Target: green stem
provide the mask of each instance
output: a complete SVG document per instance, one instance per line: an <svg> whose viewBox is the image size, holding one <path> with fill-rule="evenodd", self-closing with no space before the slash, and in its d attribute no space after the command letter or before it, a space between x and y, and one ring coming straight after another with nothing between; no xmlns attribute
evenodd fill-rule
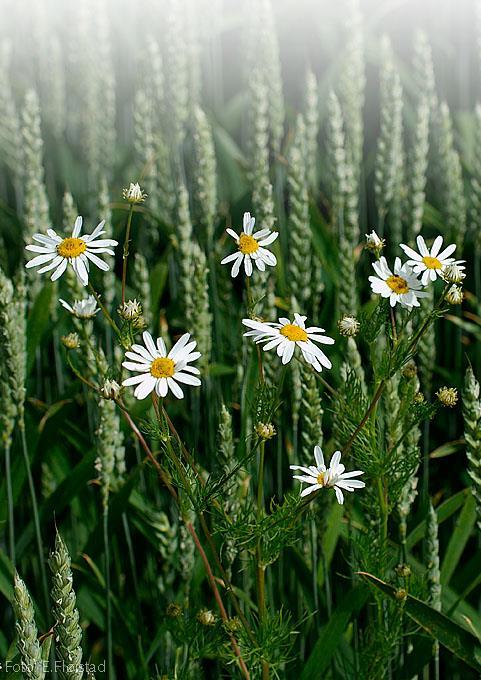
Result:
<svg viewBox="0 0 481 680"><path fill-rule="evenodd" d="M44 558L43 543L41 535L37 501L30 463L27 444L24 421L22 416L19 426L21 433L22 449L25 463L30 494L31 498L36 540L39 557L39 562L46 616L48 617L49 607L49 599L46 574Z"/></svg>
<svg viewBox="0 0 481 680"><path fill-rule="evenodd" d="M120 330L102 302L99 295L97 293L90 282L89 282L88 286L92 294L95 298L97 303L108 322L117 335L120 336Z"/></svg>
<svg viewBox="0 0 481 680"><path fill-rule="evenodd" d="M266 611L265 596L265 568L262 563L262 549L261 538L259 537L256 548L256 564L257 586L258 608L259 619L262 625L265 618ZM265 442L263 439L260 443L257 496L257 522L259 523L262 517L264 510L264 473L265 451ZM269 665L267 661L262 660L262 676L263 680L269 679Z"/></svg>
<svg viewBox="0 0 481 680"><path fill-rule="evenodd" d="M105 573L106 595L107 642L107 656L108 664L107 677L111 680L113 677L113 657L112 634L112 609L111 596L110 573L110 552L109 545L108 522L108 505L104 507L103 516L103 531L105 555Z"/></svg>
<svg viewBox="0 0 481 680"><path fill-rule="evenodd" d="M129 246L131 227L134 204L131 204L128 215L123 250L123 256L122 279L122 292L121 296L122 306L125 302L125 292L126 284L127 268L127 264L129 252Z"/></svg>
<svg viewBox="0 0 481 680"><path fill-rule="evenodd" d="M8 514L9 538L9 555L14 570L15 568L16 557L15 554L15 541L14 516L12 482L11 471L11 447L10 442L7 442L5 449L5 463L6 485L7 494Z"/></svg>

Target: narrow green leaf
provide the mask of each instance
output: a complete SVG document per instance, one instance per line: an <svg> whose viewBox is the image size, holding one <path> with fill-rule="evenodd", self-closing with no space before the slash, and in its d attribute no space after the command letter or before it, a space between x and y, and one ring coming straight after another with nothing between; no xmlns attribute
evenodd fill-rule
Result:
<svg viewBox="0 0 481 680"><path fill-rule="evenodd" d="M349 622L360 610L368 598L369 592L363 587L357 586L346 593L346 594L331 616L328 623L324 626L316 643L305 665L301 675L301 680L318 680L322 677L322 673L327 669L332 658L342 639L345 630Z"/></svg>
<svg viewBox="0 0 481 680"><path fill-rule="evenodd" d="M437 519L439 525L450 517L464 504L466 496L471 493L469 489L464 489L451 497L443 503L437 508ZM418 524L408 536L406 541L408 549L412 549L418 542L424 538L426 530L426 521L424 520Z"/></svg>
<svg viewBox="0 0 481 680"><path fill-rule="evenodd" d="M455 571L476 521L476 505L473 495L468 495L462 511L457 520L455 529L451 536L441 567L441 584L448 584Z"/></svg>
<svg viewBox="0 0 481 680"><path fill-rule="evenodd" d="M465 629L440 612L418 599L408 594L404 599L397 598L397 589L374 576L364 572L358 572L362 577L389 598L398 603L411 618L420 626L465 663L478 671L481 667L478 659L481 652L481 647L477 638Z"/></svg>
<svg viewBox="0 0 481 680"><path fill-rule="evenodd" d="M27 320L27 372L29 374L34 364L37 347L39 346L45 333L51 328L51 302L54 288L49 280L44 286L35 299L33 306Z"/></svg>

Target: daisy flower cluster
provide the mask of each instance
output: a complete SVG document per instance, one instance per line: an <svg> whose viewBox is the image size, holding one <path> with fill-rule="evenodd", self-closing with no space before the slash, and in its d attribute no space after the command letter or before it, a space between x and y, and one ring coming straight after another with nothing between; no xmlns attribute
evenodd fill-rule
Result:
<svg viewBox="0 0 481 680"><path fill-rule="evenodd" d="M386 258L382 256L372 264L376 275L369 277L372 291L389 300L391 307L399 303L403 307L410 309L420 305L419 300L428 295L425 289L429 283L434 282L438 277L447 282L458 283L464 278L464 265L462 260L456 260L451 256L457 248L455 244L449 245L442 250L443 242L443 237L438 235L429 250L423 237L419 235L416 240L418 252L405 244L400 244L401 248L410 259L403 263L400 258L396 256L393 268L388 265ZM454 304L461 302L458 291L450 289L445 297ZM369 235L370 242L374 240L375 231Z"/></svg>

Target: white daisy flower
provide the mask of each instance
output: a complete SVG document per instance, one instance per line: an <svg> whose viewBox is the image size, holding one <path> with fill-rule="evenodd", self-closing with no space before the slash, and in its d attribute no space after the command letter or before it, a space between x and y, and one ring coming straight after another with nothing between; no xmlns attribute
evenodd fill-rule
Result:
<svg viewBox="0 0 481 680"><path fill-rule="evenodd" d="M80 300L75 300L72 306L63 299L59 299L59 301L65 309L78 318L88 319L93 317L101 310L97 305L97 301L93 295L89 295L87 298Z"/></svg>
<svg viewBox="0 0 481 680"><path fill-rule="evenodd" d="M384 298L389 298L391 307L393 307L399 302L403 307L411 308L414 306L419 306L418 298L425 297L429 294L422 291L423 286L414 273L410 266L406 263L402 265L399 257L395 258L394 269L394 274L387 265L386 257L382 257L372 265L377 275L378 276L370 276L371 287L374 293L379 294Z"/></svg>
<svg viewBox="0 0 481 680"><path fill-rule="evenodd" d="M332 456L329 468L326 467L321 447L316 445L314 448L314 453L316 465L307 467L294 465L290 465L290 469L303 471L304 475L294 475L293 478L309 485L301 491L301 497L304 497L321 488L334 488L337 500L339 504L344 504L344 498L343 491L353 492L357 488L365 488L365 482L353 478L363 474L365 472L357 470L349 472L345 472L345 466L340 463L341 457L341 451L336 451Z"/></svg>
<svg viewBox="0 0 481 680"><path fill-rule="evenodd" d="M106 253L114 256L114 251L110 248L119 244L114 239L97 239L105 232L104 228L105 220L101 221L90 235L80 236L82 225L82 216L76 218L71 237L62 238L52 229L47 229L47 236L38 233L33 235L33 239L42 245L27 245L25 249L41 254L26 263L27 268L43 265L37 272L42 273L55 269L50 280L55 281L65 272L67 265L71 265L82 285L86 286L88 282L89 267L90 261L104 271L109 270L109 265L99 258L99 254Z"/></svg>
<svg viewBox="0 0 481 680"><path fill-rule="evenodd" d="M420 235L416 238L419 253L403 243L399 245L410 259L406 263L412 267L415 274L422 274L421 281L424 286L430 281L435 281L438 276L441 276L446 267L453 264L458 265L465 261L456 261L450 256L456 250L456 245L452 244L448 246L440 253L443 242L443 238L441 235L437 236L430 250L427 247L424 238ZM463 270L464 266L459 268Z"/></svg>
<svg viewBox="0 0 481 680"><path fill-rule="evenodd" d="M122 364L127 370L141 373L123 381L123 386L137 385L133 395L138 399L145 399L154 389L158 396L165 397L169 390L179 399L183 398L184 394L178 382L199 387L202 381L196 376L201 372L196 368L187 364L198 359L202 353L193 351L196 346L196 341L189 342L190 334L186 333L179 338L168 354L164 341L159 337L155 344L150 333L146 331L142 334L145 346L134 344L131 351L126 352L125 356L133 361L126 361Z"/></svg>
<svg viewBox="0 0 481 680"><path fill-rule="evenodd" d="M247 276L251 276L253 271L252 260L260 271L265 271L266 265L273 266L277 264L276 256L264 247L273 243L278 238L278 232L272 232L266 228L253 232L255 222L255 218L251 216L249 212L245 212L243 219L243 232L239 235L231 229L226 229L227 233L234 238L238 246L238 250L236 253L229 255L222 260L221 264L233 263L230 276L235 277L239 274L241 263L244 261L244 268Z"/></svg>
<svg viewBox="0 0 481 680"><path fill-rule="evenodd" d="M318 372L322 371L323 366L329 369L333 366L331 362L324 353L314 342L331 345L335 342L333 338L323 335L326 330L314 326L306 328L305 323L307 317L294 313L295 322L291 322L288 318L279 318L279 323L270 322L266 323L244 318L241 322L251 330L243 334L247 337L253 337L255 343L266 343L262 349L266 350L277 348L277 355L282 358L282 363L286 364L292 359L296 345L299 347L305 360Z"/></svg>

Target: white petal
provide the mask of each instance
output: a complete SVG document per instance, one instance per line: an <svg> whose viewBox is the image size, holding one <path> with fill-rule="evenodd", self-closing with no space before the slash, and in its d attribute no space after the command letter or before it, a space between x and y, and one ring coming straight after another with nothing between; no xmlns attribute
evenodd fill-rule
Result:
<svg viewBox="0 0 481 680"><path fill-rule="evenodd" d="M68 263L68 259L63 259L60 263L55 271L50 277L52 281L54 281L58 279L65 271L67 267Z"/></svg>
<svg viewBox="0 0 481 680"><path fill-rule="evenodd" d="M49 262L61 256L56 256L54 252L49 254L45 254L39 255L35 257L26 263L26 268L29 268L42 265L46 262Z"/></svg>
<svg viewBox="0 0 481 680"><path fill-rule="evenodd" d="M314 484L316 485L313 485L304 489L301 493L301 497L304 497L319 489L323 487L319 484Z"/></svg>
<svg viewBox="0 0 481 680"><path fill-rule="evenodd" d="M168 391L168 385L167 380L166 378L162 378L157 381L156 387L156 391L159 396L164 397L167 395Z"/></svg>
<svg viewBox="0 0 481 680"><path fill-rule="evenodd" d="M232 267L231 272L231 277L236 278L239 273L241 264L244 257L245 256L241 253L237 253L237 258Z"/></svg>
<svg viewBox="0 0 481 680"><path fill-rule="evenodd" d="M76 239L79 235L81 231L83 220L82 216L78 216L75 221L74 228L73 226L72 237Z"/></svg>
<svg viewBox="0 0 481 680"><path fill-rule="evenodd" d="M436 238L431 249L431 257L437 257L443 243L443 237L440 235L436 237Z"/></svg>
<svg viewBox="0 0 481 680"><path fill-rule="evenodd" d="M338 503L342 505L344 502L344 497L342 491L336 485L334 488L338 502Z"/></svg>
<svg viewBox="0 0 481 680"><path fill-rule="evenodd" d="M109 265L102 260L91 252L92 251L87 250L85 253L86 257L92 261L98 268L104 271L108 271L109 269Z"/></svg>
<svg viewBox="0 0 481 680"><path fill-rule="evenodd" d="M145 398L154 390L156 382L156 378L154 376L148 375L137 387L134 392L135 397L140 400Z"/></svg>
<svg viewBox="0 0 481 680"><path fill-rule="evenodd" d="M167 377L167 382L170 389L176 398L181 399L183 398L184 394L182 390L178 384L176 383L174 379L169 377L168 379Z"/></svg>
<svg viewBox="0 0 481 680"><path fill-rule="evenodd" d="M317 444L314 448L314 454L316 462L319 467L324 465L325 464L323 455L321 447Z"/></svg>
<svg viewBox="0 0 481 680"><path fill-rule="evenodd" d="M144 331L142 335L145 345L149 352L151 353L152 357L156 357L158 356L158 352L154 343L153 339L151 335L148 331Z"/></svg>

